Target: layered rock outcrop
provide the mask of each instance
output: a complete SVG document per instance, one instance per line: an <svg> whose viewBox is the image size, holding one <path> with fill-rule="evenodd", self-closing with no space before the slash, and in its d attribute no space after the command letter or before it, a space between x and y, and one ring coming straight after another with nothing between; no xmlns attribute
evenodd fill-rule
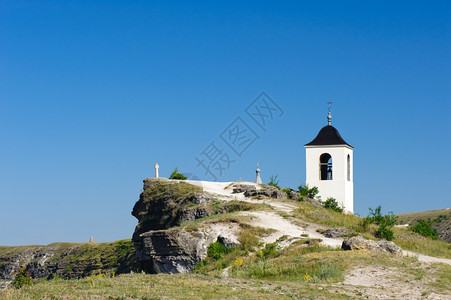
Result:
<svg viewBox="0 0 451 300"><path fill-rule="evenodd" d="M108 273L112 273L119 274L137 270L134 258L135 254L133 243L129 240L125 240L109 243L84 243L80 244L70 243L56 243L45 246L0 247L0 279L4 279L8 280L13 279L19 270L23 268L28 272L32 278L41 278L57 276L68 279L85 277L93 274Z"/></svg>
<svg viewBox="0 0 451 300"><path fill-rule="evenodd" d="M218 214L236 210L240 210L244 208L228 203L222 203L209 194L203 192L201 188L182 181L159 179L144 179L144 189L133 209L132 214L139 222L132 237L136 251L136 260L143 271L150 273L184 273L192 271L196 263L206 258L208 245L216 241L237 241L234 232L238 231L233 224L199 224L192 228L179 227L180 224L209 216L213 214Z"/></svg>
<svg viewBox="0 0 451 300"><path fill-rule="evenodd" d="M280 199L285 199L287 198L287 194L279 189L273 186L269 186L267 185L263 186L259 186L259 188L253 185L239 184L233 188L233 192L236 193L244 193L244 196L249 197L266 197ZM295 194L297 198L297 193L294 193L293 198Z"/></svg>
<svg viewBox="0 0 451 300"><path fill-rule="evenodd" d="M366 239L360 236L355 236L344 240L342 244L342 250L367 250L376 253L389 253L398 256L404 256L401 248L392 242L384 240L374 241Z"/></svg>

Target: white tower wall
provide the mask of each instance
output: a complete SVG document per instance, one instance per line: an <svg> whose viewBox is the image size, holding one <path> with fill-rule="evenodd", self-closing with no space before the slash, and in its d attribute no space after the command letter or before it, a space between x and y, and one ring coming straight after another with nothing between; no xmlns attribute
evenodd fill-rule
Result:
<svg viewBox="0 0 451 300"><path fill-rule="evenodd" d="M319 195L323 201L330 197L335 198L339 204L343 205L345 211L353 214L353 149L347 145L306 146L306 184L311 187L315 186L318 187ZM332 180L321 180L320 157L323 153L328 153L332 158ZM348 154L349 156L349 178L348 175Z"/></svg>

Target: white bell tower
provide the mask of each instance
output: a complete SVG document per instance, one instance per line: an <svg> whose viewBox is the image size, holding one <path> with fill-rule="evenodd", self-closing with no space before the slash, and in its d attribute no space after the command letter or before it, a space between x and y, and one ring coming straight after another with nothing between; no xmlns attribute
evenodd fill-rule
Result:
<svg viewBox="0 0 451 300"><path fill-rule="evenodd" d="M314 140L305 145L306 153L306 184L311 187L315 186L318 187L319 195L323 201L330 197L335 198L339 204L343 206L345 212L353 213L353 152L354 148L345 142L337 130L331 124L331 118L330 107L331 102L329 102L328 125L322 128Z"/></svg>

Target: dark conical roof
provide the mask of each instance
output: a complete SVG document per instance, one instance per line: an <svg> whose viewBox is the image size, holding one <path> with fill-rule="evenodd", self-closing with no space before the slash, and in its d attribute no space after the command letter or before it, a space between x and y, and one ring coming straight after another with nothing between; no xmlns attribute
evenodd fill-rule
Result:
<svg viewBox="0 0 451 300"><path fill-rule="evenodd" d="M337 129L330 125L327 125L322 128L314 140L304 146L330 145L346 145L352 148L354 148L352 146L345 142L339 133Z"/></svg>

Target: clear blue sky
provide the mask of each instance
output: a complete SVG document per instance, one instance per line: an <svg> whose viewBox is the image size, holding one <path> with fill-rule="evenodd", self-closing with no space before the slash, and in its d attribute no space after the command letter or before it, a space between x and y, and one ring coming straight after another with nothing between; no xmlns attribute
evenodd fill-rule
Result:
<svg viewBox="0 0 451 300"><path fill-rule="evenodd" d="M196 174L201 179L212 180L195 161L212 142L234 161L218 181L254 180L256 162L260 162L264 182L277 173L281 185L294 188L305 181L305 144L311 141L326 123L327 101L333 100L333 124L347 142L355 147L355 211L366 216L369 207L381 205L384 212L402 213L450 207L451 165L451 6L448 1L201 1L0 1L0 245L45 244L58 241L87 242L92 234L98 243L131 237L137 221L130 212L142 189L142 179L154 176L154 162L159 162L161 176L167 177L177 165L181 172ZM220 135L238 116L252 129L258 138L239 156L230 150ZM244 111L263 90L284 111L267 122L265 132Z"/></svg>

